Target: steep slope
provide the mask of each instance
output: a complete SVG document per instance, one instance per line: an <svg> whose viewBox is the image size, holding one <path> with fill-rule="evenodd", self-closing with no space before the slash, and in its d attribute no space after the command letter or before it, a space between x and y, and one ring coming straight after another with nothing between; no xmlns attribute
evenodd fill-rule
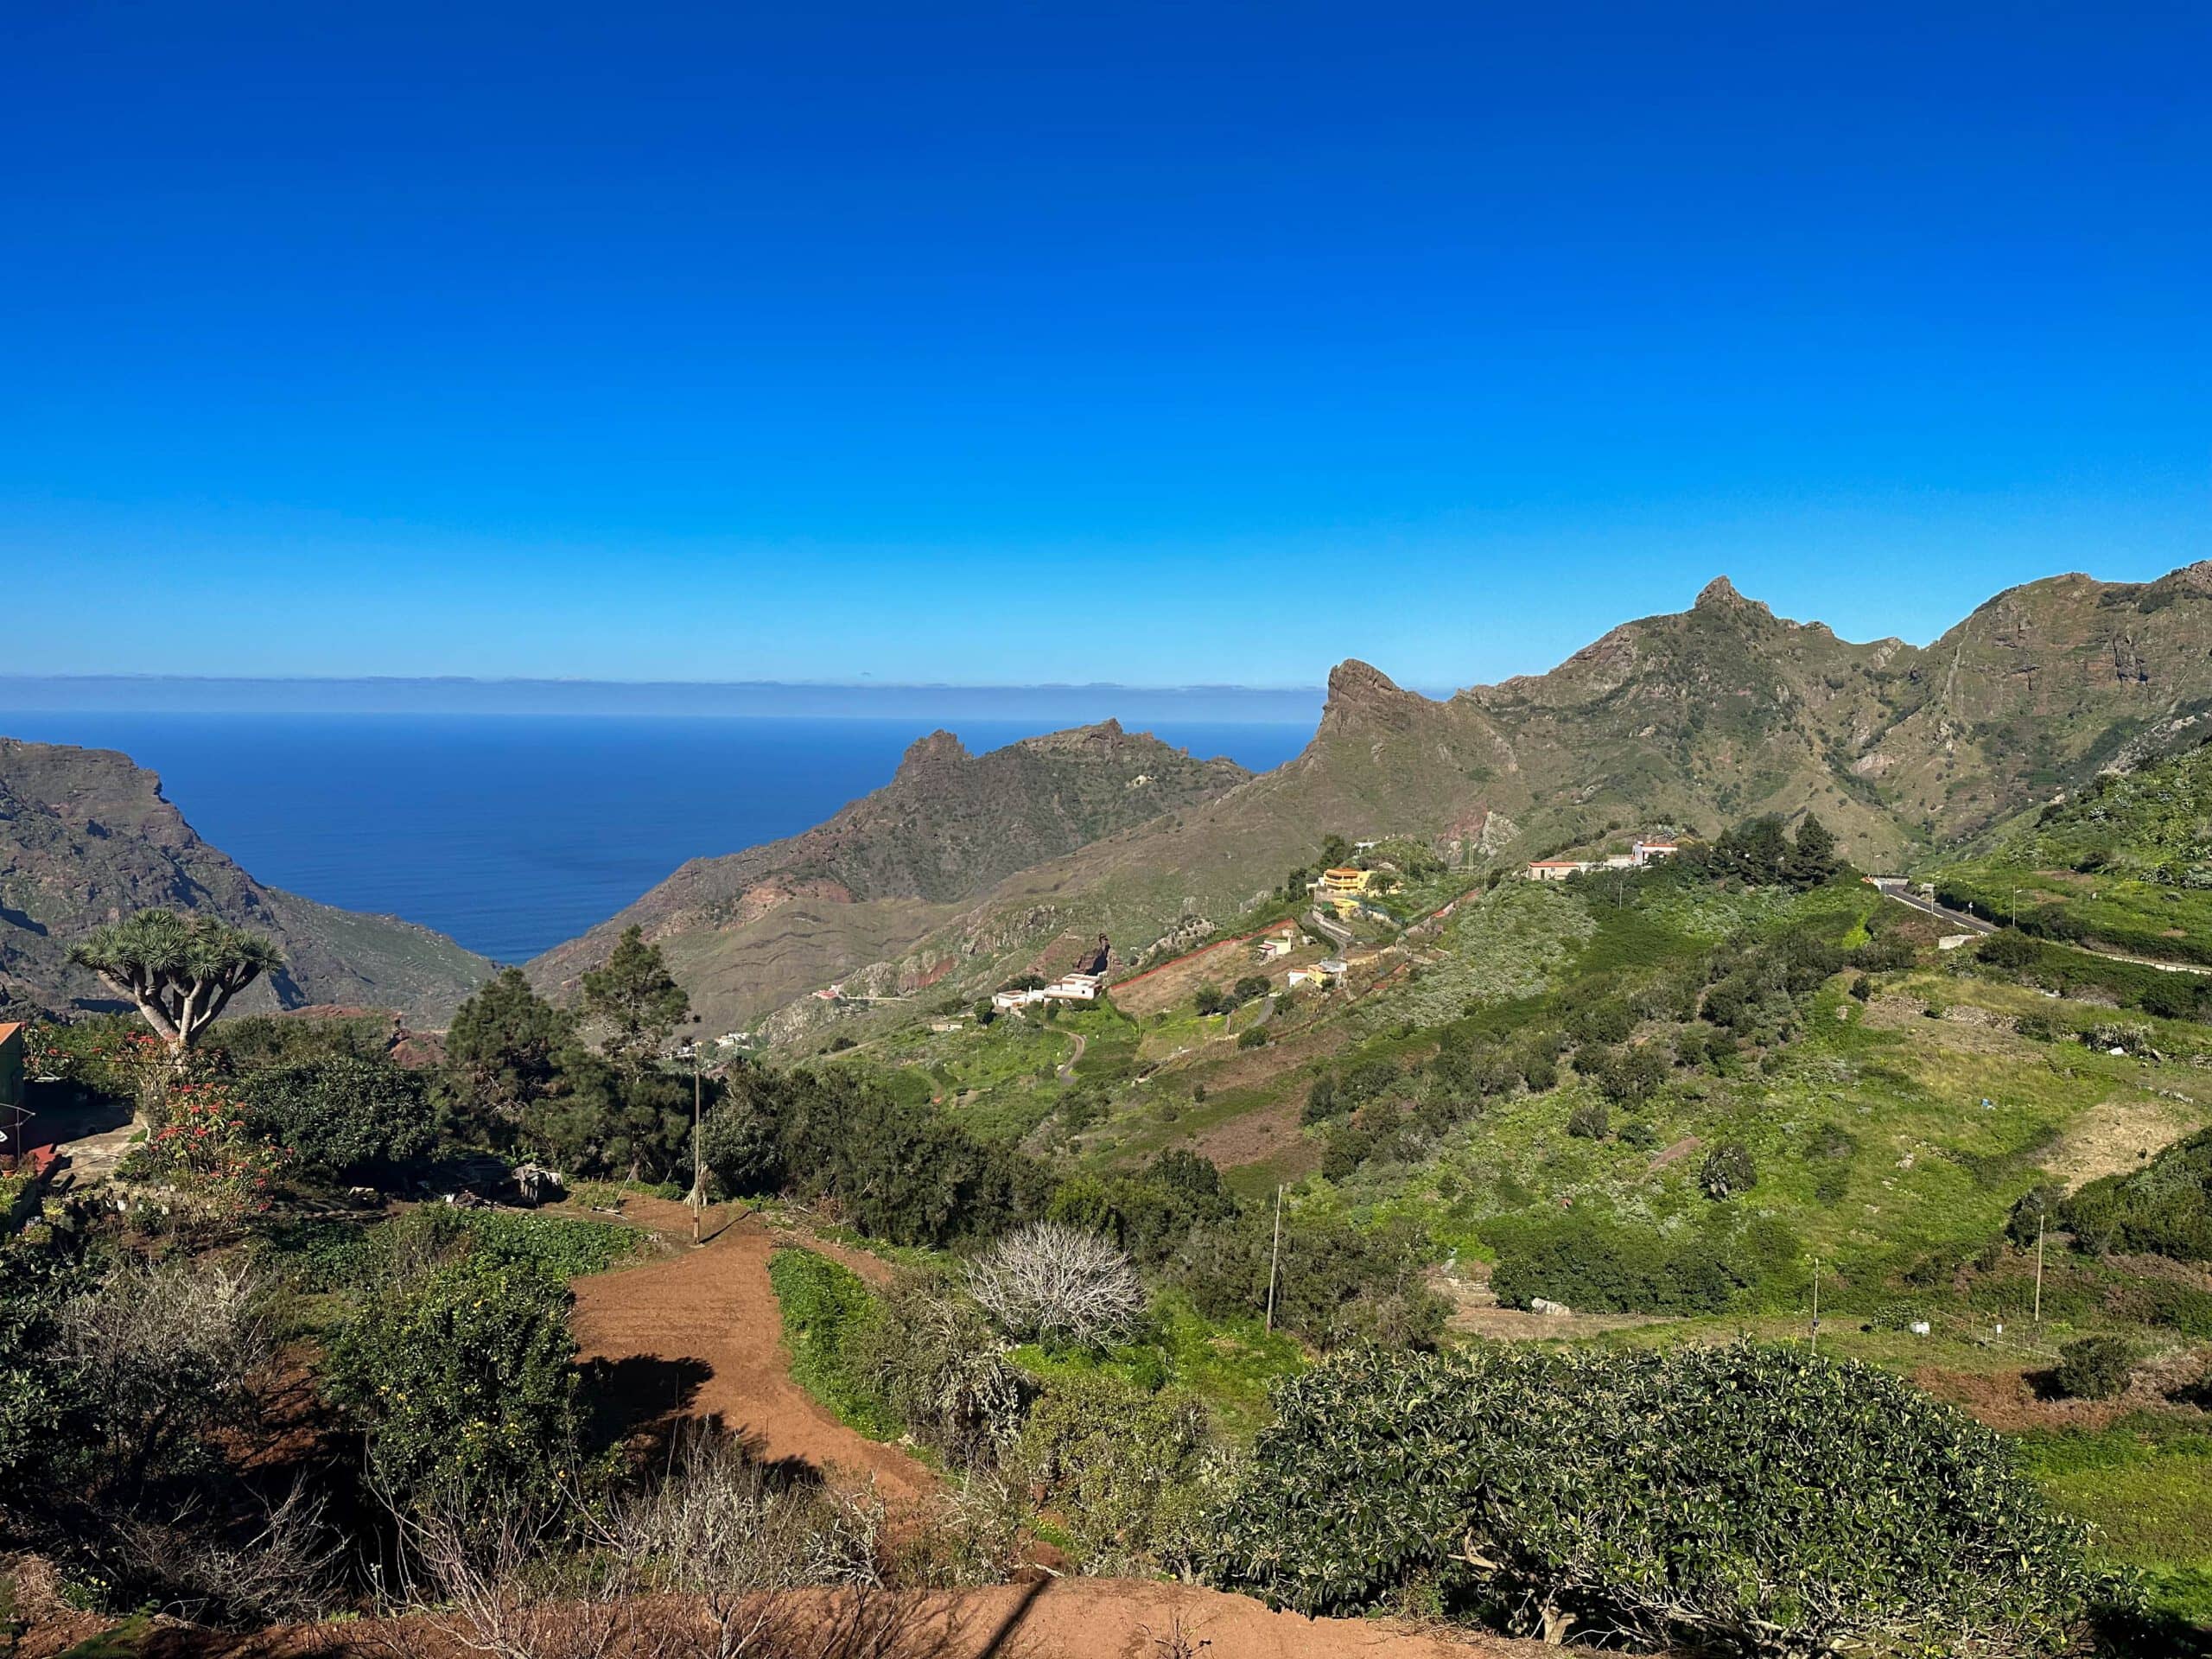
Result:
<svg viewBox="0 0 2212 1659"><path fill-rule="evenodd" d="M160 791L159 779L118 753L0 740L0 1007L51 1008L108 1003L112 994L66 960L71 940L92 927L143 907L162 906L213 914L272 938L284 952L285 968L242 998L239 1007L264 1008L322 1003L391 1007L423 1020L441 1020L495 967L431 930L397 919L348 912L264 886L199 836Z"/></svg>
<svg viewBox="0 0 2212 1659"><path fill-rule="evenodd" d="M1946 839L1974 833L2061 788L2078 787L2104 765L2154 755L2202 724L2212 708L2212 560L2187 566L2150 583L2106 583L2073 573L2018 586L1993 598L1921 653L1897 721L1866 747L1854 769L1878 786L1890 808L1921 832Z"/></svg>
<svg viewBox="0 0 2212 1659"><path fill-rule="evenodd" d="M1946 902L2057 940L2088 940L2122 953L2190 963L2212 963L2212 739L2186 753L2125 772L2109 772L2004 833L1986 852L1937 870L1938 891Z"/></svg>
<svg viewBox="0 0 2212 1659"><path fill-rule="evenodd" d="M701 1010L715 1023L736 1023L855 967L895 955L957 914L956 907L1021 868L1220 794L1251 776L1231 760L1199 760L1146 734L1131 734L1112 721L1019 741L975 757L950 733L938 731L912 745L889 784L803 834L730 855L692 861L615 918L532 963L532 978L554 989L571 989L632 923L659 943Z"/></svg>
<svg viewBox="0 0 2212 1659"><path fill-rule="evenodd" d="M1400 689L1367 664L1340 664L1316 737L1296 760L1209 803L1023 871L863 983L907 982L975 966L977 978L1103 928L1127 962L1154 945L1230 925L1313 854L1325 835L1423 836L1474 868L1659 824L1707 834L1756 813L1817 811L1862 866L1896 867L2032 803L2036 791L2083 782L2113 758L2180 742L2212 703L2212 563L2141 585L2063 575L2001 594L1924 651L1895 639L1853 645L1820 625L1786 620L1717 579L1687 612L1626 622L1548 673L1469 689L1440 703Z"/></svg>

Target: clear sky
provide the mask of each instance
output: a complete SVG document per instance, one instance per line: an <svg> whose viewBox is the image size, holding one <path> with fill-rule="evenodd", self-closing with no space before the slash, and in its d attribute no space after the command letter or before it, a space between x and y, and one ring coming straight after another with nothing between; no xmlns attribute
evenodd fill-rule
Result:
<svg viewBox="0 0 2212 1659"><path fill-rule="evenodd" d="M1624 617L1684 606L1711 575L1853 637L1929 637L1999 587L2069 568L2138 580L2212 552L2212 7L2202 4L438 4L16 0L0 7L0 671L1312 684L1347 654L1427 686L1542 668Z"/></svg>

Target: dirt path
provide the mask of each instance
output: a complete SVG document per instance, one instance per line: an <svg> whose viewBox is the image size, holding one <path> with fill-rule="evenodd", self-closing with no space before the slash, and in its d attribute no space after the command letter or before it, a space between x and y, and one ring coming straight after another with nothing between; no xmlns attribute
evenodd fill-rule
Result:
<svg viewBox="0 0 2212 1659"><path fill-rule="evenodd" d="M1561 1649L1445 1629L1421 1629L1395 1619L1319 1618L1271 1611L1255 1600L1179 1583L1066 1578L950 1592L879 1593L864 1599L840 1592L795 1591L755 1605L765 1618L759 1651L806 1653L822 1659L1159 1659L1203 1653L1206 1659L1543 1659ZM133 1623L145 1636L101 1651L171 1659L365 1659L397 1651L468 1659L467 1649L420 1619L285 1627L250 1635L188 1630L162 1621L149 1630L143 1619ZM43 1609L22 1644L22 1659L59 1659L118 1624L111 1617L73 1612ZM598 1649L613 1659L640 1659L672 1650L664 1640L677 1604L645 1607L636 1629ZM686 1622L680 1651L693 1650L702 1626Z"/></svg>
<svg viewBox="0 0 2212 1659"><path fill-rule="evenodd" d="M766 1269L779 1239L760 1220L748 1217L725 1224L699 1249L688 1244L688 1216L679 1255L576 1281L574 1329L603 1426L620 1433L677 1414L718 1418L725 1428L744 1434L766 1460L796 1459L826 1473L836 1469L860 1479L872 1476L887 1500L914 1499L936 1490L935 1478L898 1447L874 1442L842 1425L791 1381L778 1304Z"/></svg>
<svg viewBox="0 0 2212 1659"><path fill-rule="evenodd" d="M1074 1048L1067 1061L1058 1068L1058 1079L1065 1084L1072 1081L1076 1066L1084 1056L1087 1046L1087 1038L1080 1033L1070 1033L1072 1037Z"/></svg>

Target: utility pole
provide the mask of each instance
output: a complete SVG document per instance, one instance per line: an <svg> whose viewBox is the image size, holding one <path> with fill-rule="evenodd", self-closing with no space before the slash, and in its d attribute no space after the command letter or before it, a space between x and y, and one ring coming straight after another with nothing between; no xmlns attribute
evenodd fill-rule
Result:
<svg viewBox="0 0 2212 1659"><path fill-rule="evenodd" d="M2044 1268L2044 1247L2045 1224L2045 1216L2039 1207L2036 1271L2034 1287L2033 1318L2039 1332L2040 1325L2040 1300Z"/></svg>
<svg viewBox="0 0 2212 1659"><path fill-rule="evenodd" d="M695 1245L701 1242L703 1201L703 1171L700 1160L702 1082L702 1071L695 1045L693 1061L694 1096L694 1119L692 1141L694 1165L694 1181L690 1198L692 1229Z"/></svg>
<svg viewBox="0 0 2212 1659"><path fill-rule="evenodd" d="M687 1200L690 1211L694 1244L702 1243L702 1224L704 1204L704 1173L701 1160L702 1081L705 1058L700 1048L698 1033L694 1032L690 1046L690 1069L694 1082L694 1116L692 1142L695 1181ZM700 1016L696 1014L692 1016L694 1025L698 1024Z"/></svg>
<svg viewBox="0 0 2212 1659"><path fill-rule="evenodd" d="M1265 1330L1271 1334L1275 1300L1280 1246L1283 1185L1279 1182L1276 1191L1273 1236L1270 1259L1270 1269L1266 1306Z"/></svg>

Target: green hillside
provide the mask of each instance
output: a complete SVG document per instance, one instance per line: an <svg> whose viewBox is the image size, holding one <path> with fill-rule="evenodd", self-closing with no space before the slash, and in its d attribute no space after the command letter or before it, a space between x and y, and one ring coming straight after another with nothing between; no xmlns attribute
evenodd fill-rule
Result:
<svg viewBox="0 0 2212 1659"><path fill-rule="evenodd" d="M2124 952L2182 962L2212 963L2212 747L2200 747L2187 754L2131 772L2103 774L2076 793L2041 810L2031 823L2004 836L1987 855L1940 867L1936 878L1943 900L2050 939L2088 942Z"/></svg>

